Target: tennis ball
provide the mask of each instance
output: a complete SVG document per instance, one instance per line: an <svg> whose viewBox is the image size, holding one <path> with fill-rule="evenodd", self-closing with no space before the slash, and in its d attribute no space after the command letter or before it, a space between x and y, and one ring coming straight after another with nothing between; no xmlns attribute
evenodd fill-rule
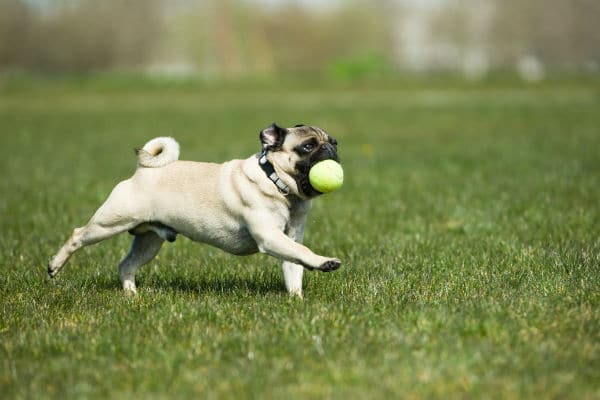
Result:
<svg viewBox="0 0 600 400"><path fill-rule="evenodd" d="M309 170L309 181L313 188L322 193L327 193L332 192L342 187L344 176L343 170L340 164L334 160L328 159L317 163Z"/></svg>

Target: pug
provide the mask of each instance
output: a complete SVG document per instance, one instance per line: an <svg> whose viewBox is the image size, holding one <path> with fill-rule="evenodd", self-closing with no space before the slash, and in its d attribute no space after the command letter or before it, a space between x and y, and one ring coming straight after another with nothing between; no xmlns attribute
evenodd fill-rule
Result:
<svg viewBox="0 0 600 400"><path fill-rule="evenodd" d="M48 275L54 278L75 251L123 232L130 232L133 236L131 248L118 267L123 288L127 292L136 293L135 274L138 268L152 260L158 253L164 241L174 241L179 233L194 241L209 244L235 255L247 255L259 252L281 259L285 285L289 293L301 297L303 268L326 272L338 269L341 264L339 259L316 254L302 244L305 224L312 200L322 193L311 186L308 176L310 168L318 162L329 159L338 161L337 141L323 130L315 126L298 125L284 129L274 123L259 133L263 151L244 160L236 159L221 164L187 161L179 161L179 145L173 138L161 137L153 139L137 150L137 168L132 177L119 183L85 226L75 229L70 237L48 264Z"/></svg>

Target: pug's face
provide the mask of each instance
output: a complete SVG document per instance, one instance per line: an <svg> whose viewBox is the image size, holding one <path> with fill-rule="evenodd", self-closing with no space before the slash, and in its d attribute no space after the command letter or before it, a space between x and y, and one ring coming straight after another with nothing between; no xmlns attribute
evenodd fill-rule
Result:
<svg viewBox="0 0 600 400"><path fill-rule="evenodd" d="M277 168L293 179L296 184L298 195L304 198L311 198L323 194L311 186L309 180L309 172L313 165L324 160L331 159L339 162L337 151L337 141L320 128L313 126L299 125L289 128L282 128L274 124L260 132L261 141L267 148L270 154L268 158Z"/></svg>

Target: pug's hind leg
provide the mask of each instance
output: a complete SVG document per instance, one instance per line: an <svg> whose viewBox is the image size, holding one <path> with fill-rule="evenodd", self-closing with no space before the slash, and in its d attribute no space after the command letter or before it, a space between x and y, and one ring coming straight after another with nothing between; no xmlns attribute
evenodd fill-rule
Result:
<svg viewBox="0 0 600 400"><path fill-rule="evenodd" d="M153 232L147 232L140 234L136 234L132 242L129 252L119 265L119 273L123 288L127 292L136 294L135 274L138 268L152 260L158 253L164 240Z"/></svg>
<svg viewBox="0 0 600 400"><path fill-rule="evenodd" d="M116 186L107 199L94 214L88 223L83 227L75 229L70 237L51 260L48 266L48 273L50 277L54 277L66 263L73 253L85 246L91 245L116 235L120 233L125 232L139 224L139 216L141 212L139 204L130 200L135 197L130 181L123 181Z"/></svg>
<svg viewBox="0 0 600 400"><path fill-rule="evenodd" d="M125 222L121 223L117 222L113 224L102 224L93 218L86 226L79 228L75 228L71 236L59 250L49 263L48 268L48 273L50 277L54 277L66 263L73 253L85 246L99 242L122 232L126 231L131 227Z"/></svg>

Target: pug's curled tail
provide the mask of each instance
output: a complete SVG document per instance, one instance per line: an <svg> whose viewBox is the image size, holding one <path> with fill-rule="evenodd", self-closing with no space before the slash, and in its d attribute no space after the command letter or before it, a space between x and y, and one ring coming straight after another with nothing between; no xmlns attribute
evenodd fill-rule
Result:
<svg viewBox="0 0 600 400"><path fill-rule="evenodd" d="M135 151L138 158L138 166L143 167L149 167L151 168L162 167L179 159L180 147L176 140L170 137L158 137L149 141L140 149L136 149Z"/></svg>

